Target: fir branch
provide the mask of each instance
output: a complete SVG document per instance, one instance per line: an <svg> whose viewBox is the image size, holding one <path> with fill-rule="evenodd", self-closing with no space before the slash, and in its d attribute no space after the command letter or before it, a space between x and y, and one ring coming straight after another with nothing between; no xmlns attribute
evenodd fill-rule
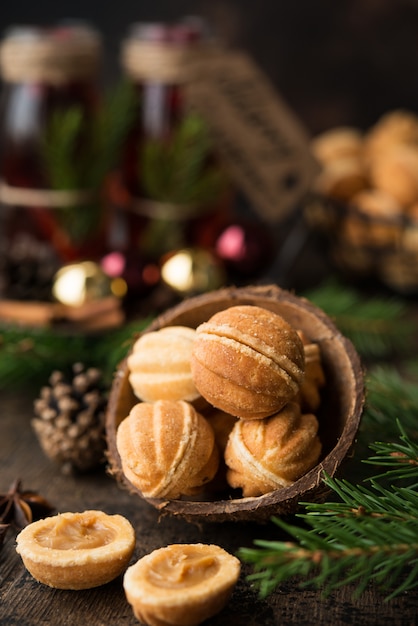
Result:
<svg viewBox="0 0 418 626"><path fill-rule="evenodd" d="M67 109L55 111L45 129L41 147L41 154L46 179L53 190L74 190L91 193L92 197L82 208L80 206L63 208L57 213L61 223L76 243L83 241L92 230L97 228L102 210L102 200L100 195L107 176L118 161L122 143L131 124L134 113L133 87L127 82L123 82L114 90L107 94L102 104L92 117L88 120L80 106L72 106Z"/></svg>
<svg viewBox="0 0 418 626"><path fill-rule="evenodd" d="M400 434L407 433L410 438L418 440L418 387L415 380L402 376L397 368L389 365L385 366L376 366L368 370L365 377L366 395L366 401L360 429L360 439L369 445L384 433L385 440L392 442L396 441L399 435L399 428L403 429ZM406 373L409 366L407 362L404 366Z"/></svg>
<svg viewBox="0 0 418 626"><path fill-rule="evenodd" d="M378 475L370 479L370 487L352 484L348 481L324 476L324 482L340 498L340 502L305 503L306 512L295 516L303 522L304 526L287 523L275 517L273 522L293 540L277 541L255 540L255 548L240 548L239 555L241 559L253 565L254 571L248 578L258 586L261 597L265 597L284 581L294 578L302 578L299 586L321 588L326 596L333 590L349 584L355 584L354 595L359 596L370 582L374 582L386 595L387 600L418 586L418 492L411 487L396 486L389 489L380 484ZM380 464L389 458L401 465L401 471L397 471L396 467L389 471L392 479L408 479L415 486L418 480L417 445L401 430L402 456L398 456L399 444L377 444L374 448L377 454L367 461L373 464ZM414 462L405 464L405 458Z"/></svg>
<svg viewBox="0 0 418 626"><path fill-rule="evenodd" d="M46 127L42 143L42 155L47 179L52 188L56 190L64 189L68 190L81 189L86 189L83 179L86 172L80 173L74 165L74 159L85 125L83 113L80 107L72 107L65 111L55 111Z"/></svg>
<svg viewBox="0 0 418 626"><path fill-rule="evenodd" d="M411 479L414 481L409 487L414 489L418 488L417 476L411 471L411 467L418 468L418 439L414 432L413 439L409 436L399 420L396 421L401 434L399 440L391 443L383 442L376 442L370 445L370 448L376 452L376 456L371 456L363 462L388 468L384 473L374 476L373 480L381 479L390 480L403 480L408 483Z"/></svg>
<svg viewBox="0 0 418 626"><path fill-rule="evenodd" d="M70 333L54 329L34 329L10 326L0 329L0 390L12 388L22 385L23 380L27 386L35 387L45 383L54 369L68 371L75 362L82 361L85 366L100 367L104 382L110 386L116 367L126 354L129 348L132 338L146 326L148 320L137 320L125 325L121 328L103 334L93 335L86 335L79 333Z"/></svg>
<svg viewBox="0 0 418 626"><path fill-rule="evenodd" d="M394 353L405 353L410 347L410 337L415 327L407 318L407 308L404 302L394 297L365 296L359 292L339 283L335 280L325 282L316 289L305 294L307 298L331 317L341 332L352 341L358 351L363 357L374 358L386 357Z"/></svg>
<svg viewBox="0 0 418 626"><path fill-rule="evenodd" d="M413 363L403 362L402 367L402 376L398 369L391 365L370 367L365 376L366 400L353 457L348 463L352 479L358 481L368 479L370 475L368 463L361 463L370 453L377 440L384 440L393 444L399 441L399 433L407 435L413 441L418 440L418 390Z"/></svg>
<svg viewBox="0 0 418 626"><path fill-rule="evenodd" d="M172 135L165 140L157 139L148 139L141 152L139 165L140 171L140 177L146 193L151 199L162 202L204 206L218 197L225 185L225 180L219 168L210 163L210 153L212 146L206 125L200 117L194 113L186 116Z"/></svg>
<svg viewBox="0 0 418 626"><path fill-rule="evenodd" d="M89 180L91 188L99 188L107 174L117 165L122 145L133 122L136 111L134 88L129 81L122 81L114 90L105 95L103 104L92 127L94 138L91 145L91 154L87 152L85 165L89 172Z"/></svg>
<svg viewBox="0 0 418 626"><path fill-rule="evenodd" d="M68 336L64 334L58 334L45 330L34 330L8 327L0 331L0 389L10 389L24 382L29 386L39 384L47 378L53 369L61 369L73 358L77 361L87 352L85 338L77 335L73 336L70 342Z"/></svg>
<svg viewBox="0 0 418 626"><path fill-rule="evenodd" d="M87 119L81 107L75 106L55 111L45 130L42 145L42 154L46 175L51 187L55 189L99 190L105 177L117 162L121 145L132 122L134 111L134 103L133 90L129 83L123 82L105 96L103 102L91 119Z"/></svg>

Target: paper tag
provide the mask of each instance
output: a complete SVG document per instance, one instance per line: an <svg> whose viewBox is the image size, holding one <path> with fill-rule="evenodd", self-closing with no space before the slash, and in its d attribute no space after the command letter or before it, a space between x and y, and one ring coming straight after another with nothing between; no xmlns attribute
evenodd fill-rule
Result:
<svg viewBox="0 0 418 626"><path fill-rule="evenodd" d="M270 222L282 221L297 206L299 201L308 190L319 169L309 149L309 138L295 116L263 74L247 56L241 53L223 53L210 56L196 67L195 75L188 88L190 103L207 121L212 131L217 148L235 183L250 200L261 217Z"/></svg>

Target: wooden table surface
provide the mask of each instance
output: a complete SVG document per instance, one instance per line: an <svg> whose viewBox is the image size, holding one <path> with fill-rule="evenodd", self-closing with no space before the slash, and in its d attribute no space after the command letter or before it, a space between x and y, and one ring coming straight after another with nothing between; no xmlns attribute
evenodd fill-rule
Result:
<svg viewBox="0 0 418 626"><path fill-rule="evenodd" d="M198 527L182 520L165 517L160 520L156 509L123 491L103 470L92 475L76 476L65 475L45 457L31 428L33 394L0 391L0 491L4 493L15 478L21 478L23 488L37 491L49 500L59 512L100 509L110 514L118 513L127 517L135 528L137 543L132 562L154 549L176 542L194 542L215 543L233 553L240 547L253 545L254 538L280 539L277 528L273 525L241 524L211 524ZM245 565L230 602L222 612L205 623L209 626L229 624L246 626L299 625L324 624L336 626L340 624L413 626L418 623L418 591L406 593L386 604L377 589L370 586L358 600L352 600L352 589L344 587L325 599L315 590L299 590L295 582L283 584L266 600L259 599L256 591L246 579L250 567ZM9 529L0 556L0 624L6 626L106 626L127 626L139 624L125 598L121 578L102 587L84 591L54 590L35 581L25 569L15 549L15 532Z"/></svg>

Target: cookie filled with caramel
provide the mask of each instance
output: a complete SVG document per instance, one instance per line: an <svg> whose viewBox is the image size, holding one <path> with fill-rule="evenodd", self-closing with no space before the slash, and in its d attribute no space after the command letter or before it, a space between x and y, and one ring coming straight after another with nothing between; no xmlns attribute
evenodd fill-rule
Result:
<svg viewBox="0 0 418 626"><path fill-rule="evenodd" d="M219 457L213 429L204 417L194 409L192 405L184 401L159 400L153 403L139 403L134 406L127 418L123 420L118 429L116 442L125 477L147 497L175 499L185 495L191 496L200 492L205 484L211 481L218 469Z"/></svg>
<svg viewBox="0 0 418 626"><path fill-rule="evenodd" d="M322 446L318 434L318 421L314 414L302 414L300 405L295 402L286 405L282 410L266 419L254 420L237 420L229 436L225 451L225 460L227 467L227 480L232 487L241 489L244 497L262 495L269 492L291 486L296 480L308 472L319 460Z"/></svg>
<svg viewBox="0 0 418 626"><path fill-rule="evenodd" d="M198 399L199 395L192 379L190 362L191 352L195 337L195 330L184 326L170 326L157 331L143 334L135 342L128 358L128 365L130 373L130 382L133 390L138 399L151 402L158 400L180 400L193 401Z"/></svg>
<svg viewBox="0 0 418 626"><path fill-rule="evenodd" d="M250 305L236 305L215 314L207 321L197 327L191 358L191 366L194 383L201 394L210 404L235 416L246 419L258 419L274 414L297 395L304 376L304 350L302 342L296 331L282 316L258 306Z"/></svg>
<svg viewBox="0 0 418 626"><path fill-rule="evenodd" d="M67 512L33 522L27 526L18 534L16 550L20 555L26 568L37 581L54 588L74 590L87 589L106 584L124 572L135 549L135 532L129 521L121 515L108 515L102 511L88 510L80 513Z"/></svg>
<svg viewBox="0 0 418 626"><path fill-rule="evenodd" d="M273 285L259 287L227 288L185 300L156 318L142 334L152 333L173 326L193 328L194 338L191 351L190 368L193 384L207 405L199 412L187 401L175 401L185 405L181 410L165 404L165 422L175 421L174 415L179 411L181 426L173 440L157 415L162 401L138 402L129 379L128 357L117 370L109 399L106 431L111 472L122 484L157 508L161 514L172 514L190 521L211 521L266 520L273 516L297 511L300 501L321 501L327 492L322 480L322 469L333 477L353 444L360 419L364 398L364 384L360 360L352 345L338 330L326 314L308 301ZM204 435L199 444L205 452L185 453L191 433L197 434L201 428ZM179 436L190 415L190 405L200 416L185 436ZM262 478L254 485L254 466ZM157 449L164 452L155 464Z"/></svg>
<svg viewBox="0 0 418 626"><path fill-rule="evenodd" d="M240 574L240 561L217 545L197 543L199 544L172 544L156 550L140 559L128 568L124 576L123 584L126 596L137 619L149 626L196 626L221 611L229 599Z"/></svg>

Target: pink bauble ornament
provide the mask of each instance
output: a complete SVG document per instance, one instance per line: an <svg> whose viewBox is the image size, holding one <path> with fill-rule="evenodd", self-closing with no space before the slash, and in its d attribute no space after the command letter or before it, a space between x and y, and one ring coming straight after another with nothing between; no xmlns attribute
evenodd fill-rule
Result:
<svg viewBox="0 0 418 626"><path fill-rule="evenodd" d="M254 278L262 274L270 265L274 257L274 241L266 226L254 220L243 218L235 218L222 228L215 241L215 251L217 255L223 262L228 272L241 278Z"/></svg>
<svg viewBox="0 0 418 626"><path fill-rule="evenodd" d="M138 251L131 251L127 252L117 251L112 251L102 258L101 262L101 266L104 272L114 279L120 279L124 281L126 285L127 296L139 296L148 295L152 290L160 282L160 271L158 265L154 262L147 259Z"/></svg>

